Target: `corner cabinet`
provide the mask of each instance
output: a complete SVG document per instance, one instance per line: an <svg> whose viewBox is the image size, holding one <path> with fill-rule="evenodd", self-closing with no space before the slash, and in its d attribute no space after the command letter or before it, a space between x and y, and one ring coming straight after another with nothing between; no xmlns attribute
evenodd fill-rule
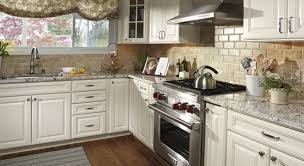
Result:
<svg viewBox="0 0 304 166"><path fill-rule="evenodd" d="M0 149L4 149L17 147L29 145L31 144L31 125L32 127L31 120L31 96L25 96L23 97L16 97L0 98L0 134Z"/></svg>
<svg viewBox="0 0 304 166"><path fill-rule="evenodd" d="M304 10L304 0L270 0L266 3L262 0L244 0L244 32L243 39L246 40L304 40L304 25L303 23L304 19L304 15L302 11Z"/></svg>
<svg viewBox="0 0 304 166"><path fill-rule="evenodd" d="M120 3L119 24L119 42L122 43L128 44L134 43L132 44L143 43L148 43L149 12L149 1L147 0L121 0Z"/></svg>
<svg viewBox="0 0 304 166"><path fill-rule="evenodd" d="M32 96L32 120L33 118L32 140L33 144L45 143L66 140L71 138L71 96L70 92L65 94L56 94L44 95Z"/></svg>
<svg viewBox="0 0 304 166"><path fill-rule="evenodd" d="M110 117L109 119L110 125L110 133L126 131L128 131L129 125L128 126L129 120L128 114L129 100L129 79L127 78L124 78L120 79L111 79L110 88L110 114L109 112Z"/></svg>

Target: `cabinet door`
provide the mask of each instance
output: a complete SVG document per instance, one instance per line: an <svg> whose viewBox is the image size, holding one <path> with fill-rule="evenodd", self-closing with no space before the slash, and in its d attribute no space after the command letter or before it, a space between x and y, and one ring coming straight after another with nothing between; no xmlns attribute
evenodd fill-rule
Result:
<svg viewBox="0 0 304 166"><path fill-rule="evenodd" d="M304 166L304 161L293 157L278 151L273 149L271 149L271 157L270 166Z"/></svg>
<svg viewBox="0 0 304 166"><path fill-rule="evenodd" d="M138 139L142 141L143 143L147 144L147 138L148 130L147 132L148 126L148 113L149 109L148 106L149 102L148 97L149 96L141 95L140 102L140 108L138 114L139 123L138 126Z"/></svg>
<svg viewBox="0 0 304 166"><path fill-rule="evenodd" d="M150 42L158 43L159 42L163 40L162 37L162 31L164 31L163 22L164 22L163 13L163 0L151 0L150 3Z"/></svg>
<svg viewBox="0 0 304 166"><path fill-rule="evenodd" d="M168 20L169 20L179 15L180 4L180 0L163 0L163 28L164 26L163 33L163 41L167 43L170 42L179 42L179 25L173 24L168 24Z"/></svg>
<svg viewBox="0 0 304 166"><path fill-rule="evenodd" d="M270 149L267 147L263 145L251 140L228 131L227 144L227 161L226 166L269 166L269 157Z"/></svg>
<svg viewBox="0 0 304 166"><path fill-rule="evenodd" d="M138 81L133 79L130 82L130 90L129 107L129 129L132 134L137 137L138 135L138 116L140 100L140 95L137 88Z"/></svg>
<svg viewBox="0 0 304 166"><path fill-rule="evenodd" d="M264 0L244 0L244 39L278 39L287 37L287 12L288 4L287 0L268 0L266 4Z"/></svg>
<svg viewBox="0 0 304 166"><path fill-rule="evenodd" d="M31 143L31 98L30 96L27 96L23 97L0 98L0 149L3 149L23 146L32 144Z"/></svg>
<svg viewBox="0 0 304 166"><path fill-rule="evenodd" d="M124 35L125 37L123 43L144 43L148 42L148 34L149 12L149 4L148 0L126 0L124 3L123 10L125 11L124 14L127 17L122 17L125 19L124 22L125 31Z"/></svg>
<svg viewBox="0 0 304 166"><path fill-rule="evenodd" d="M33 121L32 122L32 131L33 129L32 138L34 144L52 142L57 141L66 140L71 138L71 95L68 93L64 94L57 94L43 95L33 96L32 107L32 113L33 111L32 117Z"/></svg>
<svg viewBox="0 0 304 166"><path fill-rule="evenodd" d="M153 150L154 148L154 111L152 109L148 109L147 121L148 125L147 130L148 134L147 132L147 144L149 148Z"/></svg>
<svg viewBox="0 0 304 166"><path fill-rule="evenodd" d="M115 132L128 131L128 119L129 89L129 79L111 79L110 92L110 132Z"/></svg>
<svg viewBox="0 0 304 166"><path fill-rule="evenodd" d="M303 13L304 7L304 0L288 0L288 17L289 21L288 24L288 29L289 33L288 34L288 38L299 39L303 39L304 37L304 11Z"/></svg>
<svg viewBox="0 0 304 166"><path fill-rule="evenodd" d="M226 142L227 118L227 110L223 108L219 107L209 104L207 104L206 114L205 145L205 166L225 166L226 154Z"/></svg>

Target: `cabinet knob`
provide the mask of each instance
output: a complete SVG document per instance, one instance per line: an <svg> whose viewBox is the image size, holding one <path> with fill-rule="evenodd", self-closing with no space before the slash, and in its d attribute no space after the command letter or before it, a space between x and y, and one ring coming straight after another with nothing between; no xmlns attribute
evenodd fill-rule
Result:
<svg viewBox="0 0 304 166"><path fill-rule="evenodd" d="M32 99L35 101L37 101L37 98Z"/></svg>
<svg viewBox="0 0 304 166"><path fill-rule="evenodd" d="M271 157L271 161L275 162L277 159L277 157L273 156Z"/></svg>
<svg viewBox="0 0 304 166"><path fill-rule="evenodd" d="M28 97L27 101L31 101L30 97L29 99Z"/></svg>
<svg viewBox="0 0 304 166"><path fill-rule="evenodd" d="M265 154L265 152L260 151L259 154L262 158Z"/></svg>
<svg viewBox="0 0 304 166"><path fill-rule="evenodd" d="M113 84L116 82L112 81L112 85Z"/></svg>

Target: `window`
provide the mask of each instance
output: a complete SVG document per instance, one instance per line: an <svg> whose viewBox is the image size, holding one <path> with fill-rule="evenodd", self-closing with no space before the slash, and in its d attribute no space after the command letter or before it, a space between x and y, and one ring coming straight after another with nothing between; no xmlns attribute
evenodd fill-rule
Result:
<svg viewBox="0 0 304 166"><path fill-rule="evenodd" d="M109 28L110 24L109 20L94 21L90 21L82 18L77 14L73 14L47 18L22 18L9 15L4 13L0 13L0 40L5 39L14 41L14 45L15 49L37 47L52 50L77 49L96 49L94 50L103 49L108 49L110 41L110 37Z"/></svg>

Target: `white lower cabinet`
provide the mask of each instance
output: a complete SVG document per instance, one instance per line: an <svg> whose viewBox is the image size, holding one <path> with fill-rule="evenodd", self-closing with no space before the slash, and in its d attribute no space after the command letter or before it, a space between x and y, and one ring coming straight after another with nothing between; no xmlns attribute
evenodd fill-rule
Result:
<svg viewBox="0 0 304 166"><path fill-rule="evenodd" d="M69 92L64 94L58 94L42 95L32 96L32 142L33 144L53 142L56 141L66 140L71 138L71 100L71 96Z"/></svg>
<svg viewBox="0 0 304 166"><path fill-rule="evenodd" d="M105 129L106 123L106 113L104 112L100 113L90 114L80 115L73 116L72 125L72 137L75 138L90 136L98 135L106 133L106 127Z"/></svg>
<svg viewBox="0 0 304 166"><path fill-rule="evenodd" d="M270 148L261 144L256 142L249 139L228 131L227 144L227 161L226 166L269 166L269 156Z"/></svg>
<svg viewBox="0 0 304 166"><path fill-rule="evenodd" d="M271 157L270 166L304 166L304 161L288 155L278 151L274 149L271 149Z"/></svg>
<svg viewBox="0 0 304 166"><path fill-rule="evenodd" d="M138 137L138 117L140 97L140 93L139 93L137 88L138 84L138 80L133 79L131 80L130 81L130 87L129 106L129 130L134 136Z"/></svg>
<svg viewBox="0 0 304 166"><path fill-rule="evenodd" d="M150 149L153 149L154 145L154 111L151 109L146 110L148 111L147 122L148 123L147 130L147 144Z"/></svg>
<svg viewBox="0 0 304 166"><path fill-rule="evenodd" d="M138 139L145 143L147 143L148 125L148 110L149 112L148 104L149 104L148 100L148 96L142 95L141 94L140 103L140 108L138 112Z"/></svg>
<svg viewBox="0 0 304 166"><path fill-rule="evenodd" d="M123 79L111 79L110 90L110 132L117 132L128 131L128 126L129 120L128 116L129 98L129 79Z"/></svg>
<svg viewBox="0 0 304 166"><path fill-rule="evenodd" d="M206 119L205 140L205 155L204 166L225 166L226 154L227 123L227 110L221 107L215 106L216 105L207 104L206 107Z"/></svg>
<svg viewBox="0 0 304 166"><path fill-rule="evenodd" d="M31 144L31 96L26 96L22 97L18 97L0 98L0 149L3 149L29 145Z"/></svg>

